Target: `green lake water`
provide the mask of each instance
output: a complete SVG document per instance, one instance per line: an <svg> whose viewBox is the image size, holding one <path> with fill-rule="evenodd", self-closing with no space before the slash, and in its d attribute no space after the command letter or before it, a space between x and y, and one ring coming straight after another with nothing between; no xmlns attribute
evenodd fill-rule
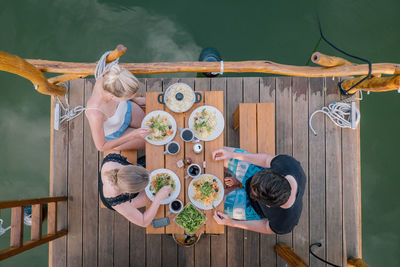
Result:
<svg viewBox="0 0 400 267"><path fill-rule="evenodd" d="M84 62L94 62L106 51L112 49L120 43L128 47L128 52L120 61L125 62L186 61L196 60L202 48L208 46L217 47L225 61L266 59L285 64L304 65L308 60L319 38L316 16L318 12L327 37L342 49L375 62L389 62L400 63L399 45L400 41L398 13L400 2L395 0L374 1L370 0L276 1L172 1L86 0L41 0L9 1L3 0L0 9L0 50L26 58ZM400 232L399 228L400 212L399 176L397 171L400 127L398 121L400 95L396 92L365 95L361 103L362 220L363 248L363 259L372 266L400 266ZM0 200L49 196L49 152L50 98L35 92L30 82L12 74L0 72L0 162ZM48 246L44 245L2 262L0 266L48 266ZM341 56L322 42L317 50L327 54ZM0 237L0 248L6 247L9 234ZM10 224L8 214L2 214L6 227ZM191 78L195 74L183 74Z"/></svg>

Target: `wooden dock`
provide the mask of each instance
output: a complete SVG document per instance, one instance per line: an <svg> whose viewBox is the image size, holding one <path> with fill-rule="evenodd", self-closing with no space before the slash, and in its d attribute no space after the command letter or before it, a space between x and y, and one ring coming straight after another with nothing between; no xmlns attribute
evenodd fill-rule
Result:
<svg viewBox="0 0 400 267"><path fill-rule="evenodd" d="M285 266L284 262L275 254L273 247L278 242L283 242L294 248L296 252L312 266L326 266L308 253L310 243L321 242L323 247L313 249L316 254L336 264L346 266L347 257L361 257L361 224L360 147L359 130L339 129L321 114L314 116L313 125L319 135L314 136L308 127L308 118L312 112L340 98L337 87L338 78L313 78L265 77L261 78L221 78L141 79L141 93L166 89L170 84L179 81L187 83L196 90L223 90L225 97L226 131L225 142L228 146L239 147L238 133L233 130L233 113L240 102L275 102L276 152L292 155L300 161L307 175L307 184L303 202L303 212L299 224L292 233L281 236L260 234L227 227L223 235L204 235L195 247L185 248L177 246L170 235L146 235L145 229L132 224L115 212L99 207L97 175L102 157L96 150L92 140L88 122L84 115L64 124L59 131L51 131L50 196L68 195L68 202L59 208L58 216L59 228L68 226L68 235L52 242L49 251L49 266L221 266ZM94 79L69 81L69 101L71 106L84 105L91 93Z"/></svg>

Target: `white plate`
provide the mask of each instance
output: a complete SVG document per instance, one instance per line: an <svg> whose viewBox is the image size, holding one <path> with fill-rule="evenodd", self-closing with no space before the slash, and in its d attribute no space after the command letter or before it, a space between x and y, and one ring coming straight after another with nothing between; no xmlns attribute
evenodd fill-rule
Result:
<svg viewBox="0 0 400 267"><path fill-rule="evenodd" d="M154 197L153 192L155 191L150 190L151 183L152 179L152 177L159 173L166 173L170 175L174 181L175 183L175 190L171 192L171 195L167 198L162 201L161 200L161 204L168 204L178 197L179 193L180 193L181 185L180 181L177 175L172 171L168 169L157 169L150 173L149 178L150 179L149 183L145 189L146 194L148 198L152 201L154 201Z"/></svg>
<svg viewBox="0 0 400 267"><path fill-rule="evenodd" d="M204 210L208 210L213 209L213 207L212 203L208 206L199 201L194 198L194 187L193 183L205 176L211 176L212 178L217 180L219 187L218 198L219 199L214 201L214 206L217 207L222 201L224 197L224 187L220 179L213 175L209 174L203 174L198 177L192 180L189 185L188 189L188 193L190 201L197 207Z"/></svg>
<svg viewBox="0 0 400 267"><path fill-rule="evenodd" d="M141 125L142 128L147 128L149 127L145 126L145 122L151 119L151 117L159 115L164 116L166 116L171 123L173 132L174 133L165 139L160 141L149 140L147 135L145 139L145 140L151 144L156 145L163 145L168 143L173 140L176 134L177 128L176 122L172 115L171 115L167 112L160 110L156 110L147 114L144 118Z"/></svg>
<svg viewBox="0 0 400 267"><path fill-rule="evenodd" d="M197 108L191 113L191 114L189 118L189 128L192 129L195 134L195 137L200 140L205 141L210 141L215 139L219 137L223 131L224 129L225 123L224 118L221 112L216 108L212 106L201 106ZM194 128L194 119L196 112L200 112L205 108L210 111L215 113L216 117L217 123L216 127L212 131L210 136L206 138L201 138L196 132Z"/></svg>

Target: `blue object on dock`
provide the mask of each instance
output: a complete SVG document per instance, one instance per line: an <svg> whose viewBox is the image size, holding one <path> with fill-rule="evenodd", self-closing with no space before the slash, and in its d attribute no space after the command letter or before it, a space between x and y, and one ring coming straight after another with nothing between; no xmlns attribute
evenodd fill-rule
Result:
<svg viewBox="0 0 400 267"><path fill-rule="evenodd" d="M24 224L28 226L31 226L32 222L32 206L24 206ZM48 208L47 204L43 204L42 207L42 222L47 218Z"/></svg>
<svg viewBox="0 0 400 267"><path fill-rule="evenodd" d="M202 50L199 57L199 61L214 62L218 62L222 61L222 59L219 53L215 48L211 47L207 47ZM219 73L215 73L207 72L202 74L206 75L204 76L211 77L215 77L219 75Z"/></svg>

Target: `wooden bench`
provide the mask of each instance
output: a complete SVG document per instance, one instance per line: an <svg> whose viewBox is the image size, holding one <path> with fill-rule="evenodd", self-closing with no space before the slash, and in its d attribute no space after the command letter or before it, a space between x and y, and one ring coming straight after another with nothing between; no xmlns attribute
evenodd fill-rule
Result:
<svg viewBox="0 0 400 267"><path fill-rule="evenodd" d="M122 156L126 157L129 162L133 164L136 164L137 162L137 154L138 156L137 150L125 150L121 151L109 150L104 153L104 158L107 154L115 152L119 152ZM106 208L106 207L100 199L99 200L99 204L101 208Z"/></svg>
<svg viewBox="0 0 400 267"><path fill-rule="evenodd" d="M275 110L274 103L240 103L234 113L234 130L239 129L239 142L240 148L252 153L267 153L275 156Z"/></svg>

